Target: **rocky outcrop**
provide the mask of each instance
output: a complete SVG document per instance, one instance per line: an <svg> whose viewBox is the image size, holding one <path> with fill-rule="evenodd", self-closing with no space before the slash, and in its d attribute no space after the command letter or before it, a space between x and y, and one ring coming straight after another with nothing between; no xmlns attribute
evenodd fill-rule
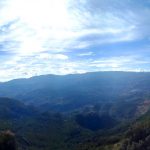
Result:
<svg viewBox="0 0 150 150"><path fill-rule="evenodd" d="M9 131L4 131L0 133L0 150L17 150L16 145L15 136L13 132L12 134L12 132L8 130Z"/></svg>

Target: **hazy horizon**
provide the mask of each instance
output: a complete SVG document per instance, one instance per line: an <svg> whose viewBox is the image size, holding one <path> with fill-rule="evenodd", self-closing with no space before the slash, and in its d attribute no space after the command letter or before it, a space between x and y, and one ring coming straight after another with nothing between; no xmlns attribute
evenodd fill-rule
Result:
<svg viewBox="0 0 150 150"><path fill-rule="evenodd" d="M150 71L111 71L107 70L109 71L101 71L87 72L79 73L75 73L61 74L63 75L59 74L44 74L34 75L29 77L15 78L3 81L1 79L0 83L3 83L8 82L13 80L22 79L28 79L36 77L45 76L52 75L56 76L60 76L75 75L80 75L78 74L82 75L90 73L98 73L111 72L118 73L116 72L129 73L150 73Z"/></svg>

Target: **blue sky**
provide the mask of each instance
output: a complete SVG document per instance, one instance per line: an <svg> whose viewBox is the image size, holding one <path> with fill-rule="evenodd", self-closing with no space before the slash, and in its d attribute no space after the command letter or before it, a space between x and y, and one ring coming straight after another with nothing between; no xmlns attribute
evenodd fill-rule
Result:
<svg viewBox="0 0 150 150"><path fill-rule="evenodd" d="M95 71L150 71L150 0L75 0L0 0L0 77L0 81L5 81L16 78L29 77L36 75L47 74L60 74L81 73Z"/></svg>

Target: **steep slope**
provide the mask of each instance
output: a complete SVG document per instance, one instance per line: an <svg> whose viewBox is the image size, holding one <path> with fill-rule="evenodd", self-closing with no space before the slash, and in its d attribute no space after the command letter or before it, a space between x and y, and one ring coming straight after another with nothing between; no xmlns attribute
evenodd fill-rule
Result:
<svg viewBox="0 0 150 150"><path fill-rule="evenodd" d="M78 145L78 150L149 150L150 148L150 113L148 112L141 117L136 120L133 121L125 124L122 124L116 128L110 129L112 130L107 130L100 132L98 132L90 137L86 139Z"/></svg>

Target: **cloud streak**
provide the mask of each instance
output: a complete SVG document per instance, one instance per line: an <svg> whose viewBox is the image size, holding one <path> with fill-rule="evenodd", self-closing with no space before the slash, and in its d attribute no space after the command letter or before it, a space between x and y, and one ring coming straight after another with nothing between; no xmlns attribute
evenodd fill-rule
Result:
<svg viewBox="0 0 150 150"><path fill-rule="evenodd" d="M150 18L149 20L150 12L150 2L146 0L104 0L81 0L77 1L71 0L11 0L2 0L0 3L0 55L1 59L0 76L0 80L7 80L20 77L27 77L35 75L51 73L57 74L78 73L90 71L113 70L145 70L149 71L148 67L150 65L148 60L150 55L149 49L150 31ZM146 53L146 56L142 53Z"/></svg>

